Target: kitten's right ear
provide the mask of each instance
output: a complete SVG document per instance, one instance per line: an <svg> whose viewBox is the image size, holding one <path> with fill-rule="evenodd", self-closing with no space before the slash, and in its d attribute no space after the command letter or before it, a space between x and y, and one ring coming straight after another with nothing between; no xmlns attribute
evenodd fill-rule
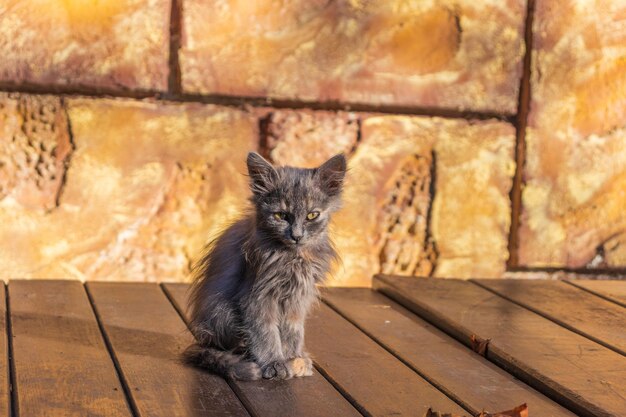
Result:
<svg viewBox="0 0 626 417"><path fill-rule="evenodd" d="M250 152L247 157L247 162L248 172L252 182L250 183L251 189L254 194L264 194L270 192L274 187L277 181L278 175L274 167L260 155L255 152Z"/></svg>

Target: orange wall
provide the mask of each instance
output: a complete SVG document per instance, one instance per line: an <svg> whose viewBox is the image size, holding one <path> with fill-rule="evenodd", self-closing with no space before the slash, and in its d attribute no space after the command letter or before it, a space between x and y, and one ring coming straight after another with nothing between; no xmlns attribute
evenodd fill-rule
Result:
<svg viewBox="0 0 626 417"><path fill-rule="evenodd" d="M344 207L332 227L343 261L334 274L331 284L368 286L373 272L442 277L487 277L580 274L624 276L626 269L626 36L626 1L473 1L273 1L135 0L90 2L61 0L43 2L10 0L0 18L0 139L0 265L6 278L27 277L154 281L187 279L190 266L204 242L245 207L247 195L244 159L248 150L257 150L277 164L312 166L339 151L348 154L350 167Z"/></svg>

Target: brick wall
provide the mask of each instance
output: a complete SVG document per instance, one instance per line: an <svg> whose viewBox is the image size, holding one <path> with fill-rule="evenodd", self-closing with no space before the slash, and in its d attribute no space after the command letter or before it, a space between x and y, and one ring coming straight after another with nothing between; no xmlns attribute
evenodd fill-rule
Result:
<svg viewBox="0 0 626 417"><path fill-rule="evenodd" d="M343 261L334 274L333 284L368 285L373 272L445 277L558 276L583 273L595 277L626 276L626 1L442 0L438 1L298 0L292 2L204 0L55 0L44 2L9 0L0 5L0 266L4 277L62 277L121 280L184 280L199 249L220 227L237 216L247 197L244 158L253 148L274 162L312 167L338 151L348 154L351 168L343 209L332 227Z"/></svg>

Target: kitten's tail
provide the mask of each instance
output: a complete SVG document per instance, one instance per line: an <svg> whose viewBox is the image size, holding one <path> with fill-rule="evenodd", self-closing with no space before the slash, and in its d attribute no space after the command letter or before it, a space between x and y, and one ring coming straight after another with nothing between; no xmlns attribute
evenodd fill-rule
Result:
<svg viewBox="0 0 626 417"><path fill-rule="evenodd" d="M247 361L240 355L234 353L200 345L198 343L194 343L187 348L183 354L183 360L188 364L203 368L227 378L246 381L257 380L261 378L261 369L255 362Z"/></svg>

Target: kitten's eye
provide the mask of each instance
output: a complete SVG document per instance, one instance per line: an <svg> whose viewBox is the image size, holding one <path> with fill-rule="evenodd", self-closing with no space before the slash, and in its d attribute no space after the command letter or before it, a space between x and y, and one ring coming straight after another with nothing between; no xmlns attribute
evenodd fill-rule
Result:
<svg viewBox="0 0 626 417"><path fill-rule="evenodd" d="M307 218L308 220L312 220L316 219L319 215L320 213L316 211L312 212L310 212L307 214Z"/></svg>
<svg viewBox="0 0 626 417"><path fill-rule="evenodd" d="M273 214L274 218L278 219L279 220L285 220L286 216L287 215L283 212L276 212L274 213Z"/></svg>

